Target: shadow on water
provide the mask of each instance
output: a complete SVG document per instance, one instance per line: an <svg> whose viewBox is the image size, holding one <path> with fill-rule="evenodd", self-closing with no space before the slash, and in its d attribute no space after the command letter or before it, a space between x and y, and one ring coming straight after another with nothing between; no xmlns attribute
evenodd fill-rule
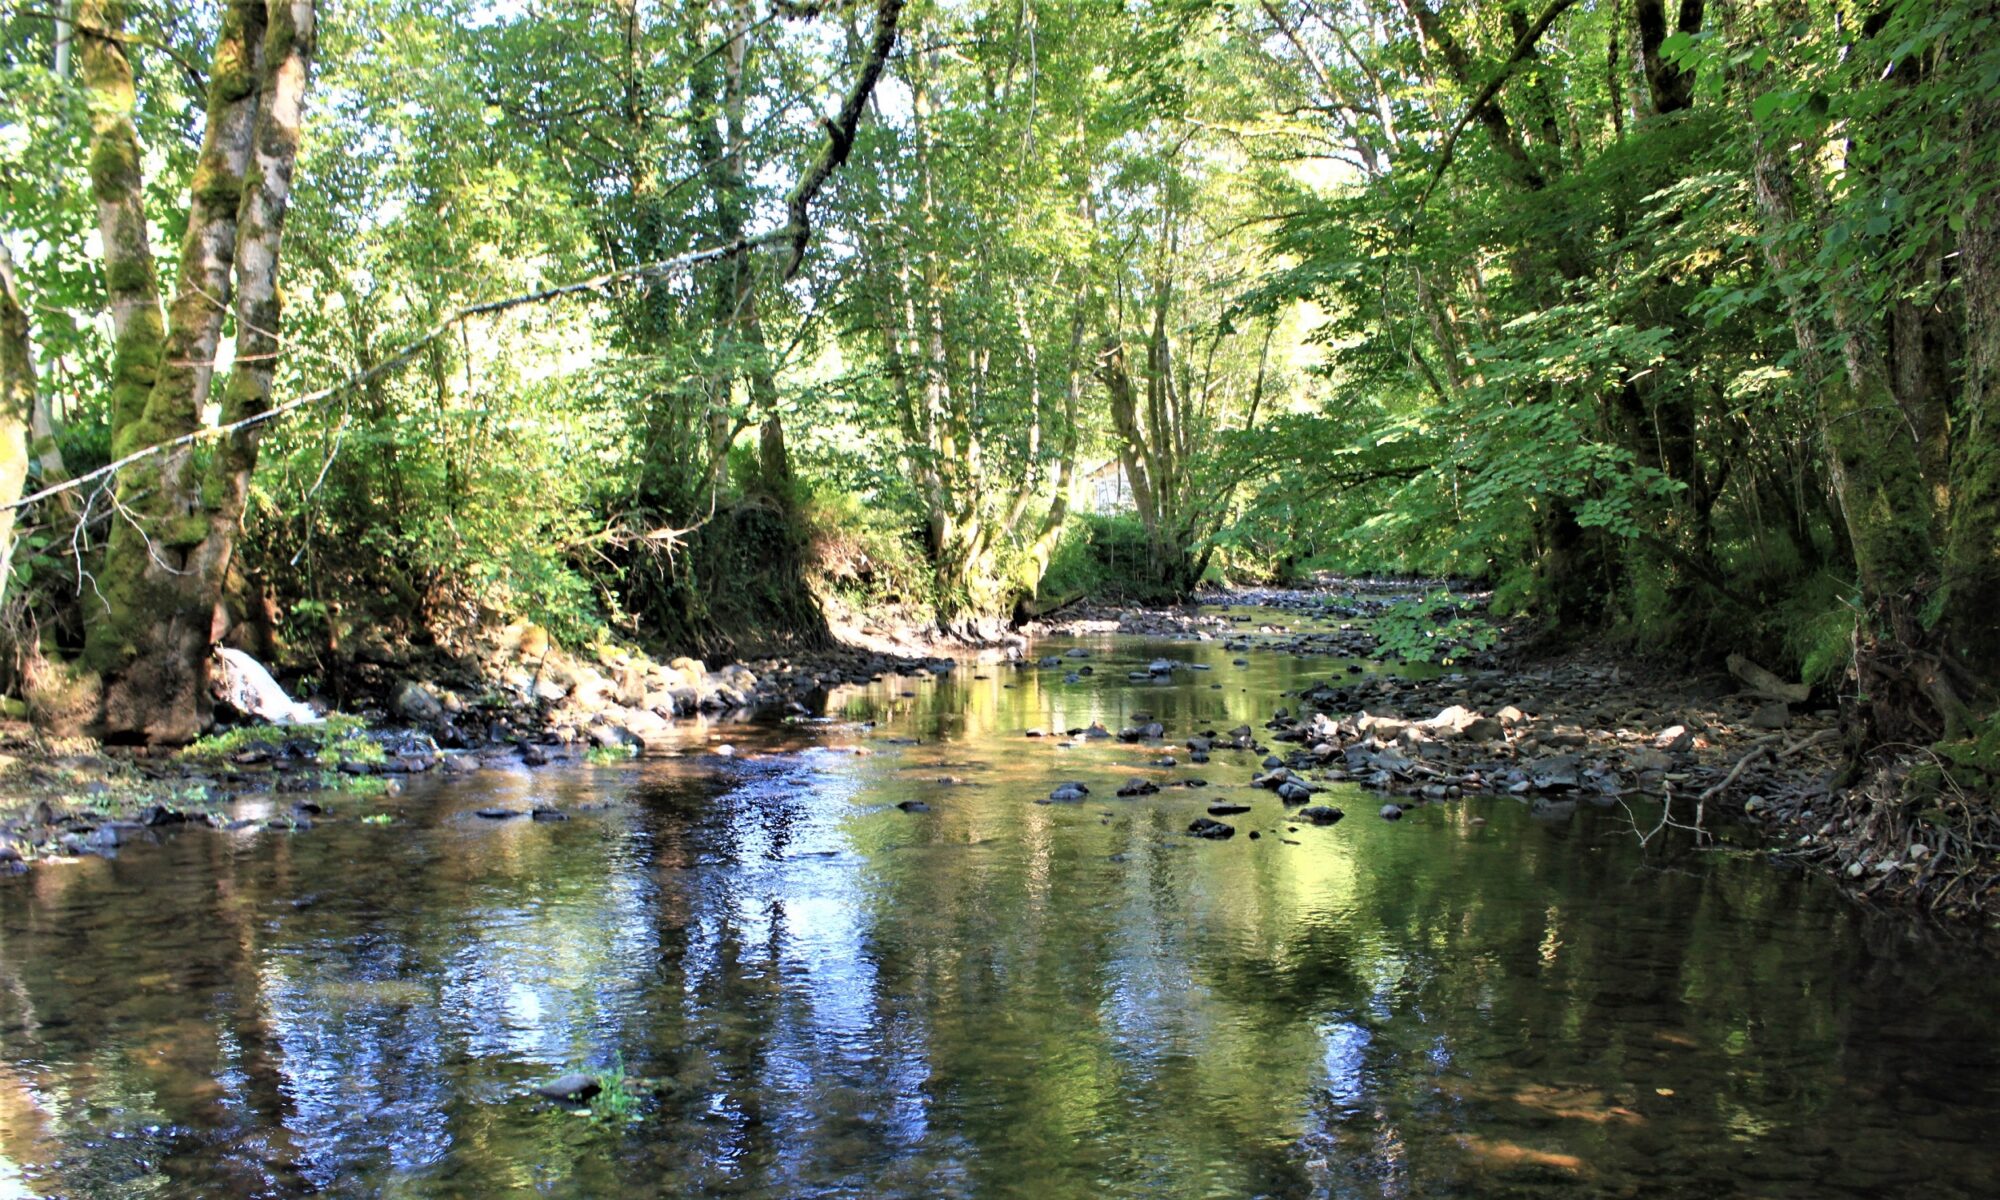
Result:
<svg viewBox="0 0 2000 1200"><path fill-rule="evenodd" d="M1208 765L1159 765L1169 748L1022 736L1151 714L1178 737L1263 720L1292 691L1348 665L1262 653L1239 668L1218 645L1116 638L1053 671L988 665L836 695L826 723L695 731L683 758L422 784L398 799L347 802L395 821L326 820L306 835L184 833L155 848L0 882L0 1196L424 1196L1988 1196L2000 1194L2000 1006L1990 964L1932 946L1905 922L1864 917L1818 883L1728 855L1638 851L1626 813L1591 809L1542 820L1511 799L1471 799L1380 822L1365 793L1334 794L1353 815L1331 828L1290 825L1273 795L1246 786L1259 755L1219 751ZM532 1085L574 1069L627 1071L638 1113L578 1115L532 1095ZM1187 838L1187 822L1224 797L1251 805L1226 843ZM479 807L566 807L570 821L482 820ZM1201 664L1159 684L1126 679L1158 655ZM1082 804L1035 804L1069 778L1092 786ZM1112 795L1133 775L1168 785L1143 799Z"/></svg>

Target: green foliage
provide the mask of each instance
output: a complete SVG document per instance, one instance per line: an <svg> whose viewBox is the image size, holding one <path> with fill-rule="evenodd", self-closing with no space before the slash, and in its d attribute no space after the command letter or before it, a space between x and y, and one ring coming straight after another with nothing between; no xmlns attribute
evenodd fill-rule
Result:
<svg viewBox="0 0 2000 1200"><path fill-rule="evenodd" d="M1489 649L1497 639L1497 628L1451 593L1442 589L1417 597L1412 597L1393 604L1371 622L1370 629L1378 641L1378 654L1403 662L1447 662L1455 655Z"/></svg>
<svg viewBox="0 0 2000 1200"><path fill-rule="evenodd" d="M595 1074L601 1089L591 1099L588 1112L592 1121L623 1126L643 1119L642 1096L633 1086L634 1081L627 1075L621 1057L611 1068Z"/></svg>
<svg viewBox="0 0 2000 1200"><path fill-rule="evenodd" d="M319 724L286 726L255 724L233 726L192 742L180 751L181 758L221 763L249 749L272 749L291 743L301 743L312 748L316 756L332 762L347 761L377 766L386 761L386 754L380 743L368 736L368 723L362 718L331 712Z"/></svg>
<svg viewBox="0 0 2000 1200"><path fill-rule="evenodd" d="M1041 585L1041 596L1063 598L1084 595L1131 602L1152 603L1177 599L1173 592L1154 581L1147 566L1153 547L1148 530L1136 517L1122 514L1085 514L1072 517L1053 553Z"/></svg>
<svg viewBox="0 0 2000 1200"><path fill-rule="evenodd" d="M1895 397L1938 463L1989 422L1966 410L1976 236L1994 135L1979 122L2000 86L1991 13L1901 0L1861 18L1745 3L1646 51L1629 4L1564 8L1530 48L1498 8L1385 3L911 5L900 52L842 170L814 207L814 247L793 279L759 251L473 317L407 357L400 352L466 306L677 255L765 228L823 131L826 94L853 64L836 16L713 3L633 7L627 24L586 6L359 0L328 10L285 252L281 399L359 374L360 382L265 429L237 560L243 597L269 601L286 648L324 678L373 637L421 647L499 617L525 616L578 645L608 631L700 653L821 637L818 601L915 617L987 616L1021 590L1158 601L1206 576L1291 578L1315 571L1471 576L1495 582L1495 612L1534 612L1704 654L1738 645L1824 681L1846 663L1860 569L1835 443L1826 397L1880 393L1824 385L1872 354L1931 391ZM71 472L109 457L110 344L81 93L48 69L47 22L12 19L0 51L0 90L17 103L0 132L0 223L19 259ZM198 62L215 23L212 5L136 7L137 122L163 280L175 277L201 95L159 48ZM59 650L81 634L108 517L96 499L84 514L34 513L15 561L24 622ZM1131 515L1060 515L1059 478L1078 507L1113 458L1146 473ZM1384 624L1392 653L1429 657L1456 616L1419 604ZM1887 506L1914 544L1960 512ZM772 18L725 54L742 10ZM1951 574L1921 545L1907 555L1925 579Z"/></svg>
<svg viewBox="0 0 2000 1200"><path fill-rule="evenodd" d="M908 512L899 507L871 504L852 492L822 485L814 489L797 513L813 583L821 591L860 611L929 607L935 586L915 523Z"/></svg>

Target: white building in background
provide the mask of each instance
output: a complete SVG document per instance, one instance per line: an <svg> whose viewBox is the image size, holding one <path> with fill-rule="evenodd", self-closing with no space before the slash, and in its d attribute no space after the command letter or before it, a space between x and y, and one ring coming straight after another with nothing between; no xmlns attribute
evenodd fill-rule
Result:
<svg viewBox="0 0 2000 1200"><path fill-rule="evenodd" d="M1086 511L1093 514L1108 514L1134 511L1135 505L1129 481L1122 461L1115 456L1083 471L1078 504Z"/></svg>

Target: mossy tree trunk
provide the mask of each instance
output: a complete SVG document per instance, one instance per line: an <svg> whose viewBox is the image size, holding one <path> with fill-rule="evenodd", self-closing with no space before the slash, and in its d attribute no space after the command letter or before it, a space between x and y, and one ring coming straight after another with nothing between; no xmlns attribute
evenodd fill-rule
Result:
<svg viewBox="0 0 2000 1200"><path fill-rule="evenodd" d="M0 601L5 599L12 568L17 518L16 502L21 498L29 470L30 446L29 430L35 414L36 390L29 321L19 295L13 261L4 243L0 243Z"/></svg>
<svg viewBox="0 0 2000 1200"><path fill-rule="evenodd" d="M182 437L201 428L226 317L235 317L235 357L220 396L221 421L231 426L266 410L280 344L279 252L296 159L315 34L315 0L234 0L224 8L209 80L207 123L191 189L176 295L163 315L146 230L137 138L131 126L133 73L117 35L123 12L109 0L86 0L79 53L93 109L92 171L119 347L113 384L113 451L120 456ZM89 617L84 664L102 686L97 733L112 742L178 744L197 736L209 720L208 670L217 611L256 454L258 426L225 433L211 449L190 444L151 455L120 472L115 491L122 519L114 522L96 587L104 601Z"/></svg>
<svg viewBox="0 0 2000 1200"><path fill-rule="evenodd" d="M1972 188L1959 248L1966 332L1963 395L1950 454L1950 503L1945 550L1945 625L1957 663L1989 689L2000 684L2000 190L1984 179ZM1967 118L1963 163L1991 165L2000 151L2000 98L1990 89L1972 102Z"/></svg>
<svg viewBox="0 0 2000 1200"><path fill-rule="evenodd" d="M1824 242L1835 215L1826 185L1810 163L1795 173L1776 137L1752 120L1751 175L1770 271L1783 290L1799 350L1797 371L1803 393L1816 397L1824 463L1859 581L1863 613L1856 637L1854 662L1862 727L1854 731L1857 745L1930 740L1967 731L1981 692L1991 693L1999 664L1992 604L2000 586L2000 487L1996 487L1992 387L2000 327L1993 190L1979 173L1968 174L1962 191L1965 222L1958 239L1966 340L1962 382L1943 371L1895 369L1882 343L1896 329L1896 313L1877 313L1863 264L1827 271L1810 266L1796 248ZM1968 162L1989 161L1997 146L1993 89L1978 82L1991 68L1959 63L1970 102L1960 117ZM1741 104L1748 105L1760 82L1745 66L1731 78ZM1730 7L1731 34L1740 41L1761 36L1747 14ZM1852 139L1855 131L1827 132L1827 138Z"/></svg>

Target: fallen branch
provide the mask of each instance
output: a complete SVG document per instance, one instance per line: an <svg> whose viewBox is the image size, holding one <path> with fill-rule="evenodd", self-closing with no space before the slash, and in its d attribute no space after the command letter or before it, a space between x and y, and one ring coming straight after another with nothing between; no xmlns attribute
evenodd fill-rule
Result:
<svg viewBox="0 0 2000 1200"><path fill-rule="evenodd" d="M1775 762L1788 758L1813 746L1838 737L1838 730L1829 728L1821 730L1782 748L1777 747L1782 735L1771 734L1754 741L1722 780L1699 794L1698 803L1704 804L1732 786L1752 763L1767 756Z"/></svg>

